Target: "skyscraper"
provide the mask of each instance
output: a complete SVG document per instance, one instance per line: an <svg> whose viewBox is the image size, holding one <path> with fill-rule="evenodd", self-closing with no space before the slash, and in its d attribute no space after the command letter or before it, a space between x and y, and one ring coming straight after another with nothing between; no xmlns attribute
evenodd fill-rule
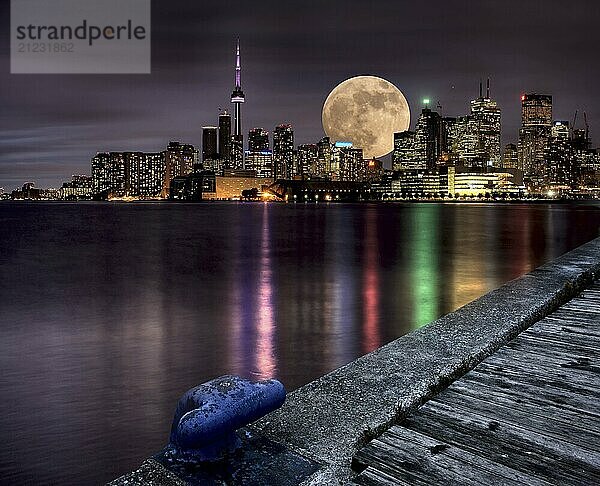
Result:
<svg viewBox="0 0 600 486"><path fill-rule="evenodd" d="M297 165L294 171L294 175L302 176L304 177L310 175L313 171L313 167L316 168L318 164L319 147L314 144L303 144L298 146L297 159Z"/></svg>
<svg viewBox="0 0 600 486"><path fill-rule="evenodd" d="M202 135L202 163L204 164L210 161L215 161L218 157L217 140L218 142L218 128L213 126L206 126L202 128L203 137Z"/></svg>
<svg viewBox="0 0 600 486"><path fill-rule="evenodd" d="M234 105L234 133L231 139L231 157L233 168L237 170L244 168L243 136L242 131L241 105L245 102L245 95L241 87L241 60L239 38L237 42L236 55L235 80L235 85L231 95L231 101Z"/></svg>
<svg viewBox="0 0 600 486"><path fill-rule="evenodd" d="M545 151L545 175L544 180L545 186L554 189L566 189L575 188L579 178L579 167L572 141L570 138L569 121L555 121L551 128L550 136Z"/></svg>
<svg viewBox="0 0 600 486"><path fill-rule="evenodd" d="M273 177L273 155L270 149L269 138L269 133L261 128L254 128L249 131L248 140L248 150L246 153L245 168L249 170L255 170L258 177L262 177L269 178Z"/></svg>
<svg viewBox="0 0 600 486"><path fill-rule="evenodd" d="M426 168L435 168L442 151L442 131L441 118L438 112L433 111L426 107L422 111L416 126L416 148L419 153L424 155L424 159L426 164Z"/></svg>
<svg viewBox="0 0 600 486"><path fill-rule="evenodd" d="M218 150L220 159L224 168L225 169L229 169L231 160L231 116L226 110L219 115L219 134L218 132L219 143Z"/></svg>
<svg viewBox="0 0 600 486"><path fill-rule="evenodd" d="M526 176L533 187L541 185L545 174L545 167L544 163L545 153L551 133L552 121L552 96L548 95L530 94L526 94L521 97L522 107L522 124L519 134L519 164L522 166Z"/></svg>
<svg viewBox="0 0 600 486"><path fill-rule="evenodd" d="M273 165L274 173L273 177L276 179L286 179L291 177L293 171L294 155L294 134L292 126L288 124L281 124L276 127L273 134Z"/></svg>
<svg viewBox="0 0 600 486"><path fill-rule="evenodd" d="M317 144L318 153L317 154L317 161L315 175L322 177L331 177L332 146L329 137L323 137Z"/></svg>
<svg viewBox="0 0 600 486"><path fill-rule="evenodd" d="M501 113L496 101L491 99L490 94L490 83L488 78L486 94L484 98L482 85L480 82L479 97L471 102L471 115L476 123L477 136L478 144L477 148L478 154L477 158L480 166L492 166L499 167L501 159L500 146L501 138Z"/></svg>
<svg viewBox="0 0 600 486"><path fill-rule="evenodd" d="M459 164L469 168L478 167L482 166L480 158L480 147L478 130L479 124L476 118L471 115L458 116L454 125L454 131L455 137L453 146L454 158L458 160Z"/></svg>

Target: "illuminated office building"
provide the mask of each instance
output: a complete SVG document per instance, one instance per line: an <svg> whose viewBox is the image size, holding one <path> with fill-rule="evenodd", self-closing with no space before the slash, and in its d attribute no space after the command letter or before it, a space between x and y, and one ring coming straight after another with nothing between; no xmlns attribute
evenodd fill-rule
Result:
<svg viewBox="0 0 600 486"><path fill-rule="evenodd" d="M552 123L552 96L548 95L530 94L526 94L521 97L522 113L522 121L521 128L519 132L519 164L522 166L526 176L531 182L531 186L535 187L542 184L546 172L544 163L545 153L551 133Z"/></svg>
<svg viewBox="0 0 600 486"><path fill-rule="evenodd" d="M481 167L500 167L501 157L500 149L501 125L501 113L496 101L491 99L490 94L490 84L488 78L486 94L484 97L481 82L480 87L479 97L471 102L471 116L476 125L475 130L477 137L477 164Z"/></svg>

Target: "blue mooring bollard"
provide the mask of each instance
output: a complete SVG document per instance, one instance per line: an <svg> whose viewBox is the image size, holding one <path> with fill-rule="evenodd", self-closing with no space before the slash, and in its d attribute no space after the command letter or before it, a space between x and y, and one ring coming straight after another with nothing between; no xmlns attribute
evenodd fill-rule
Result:
<svg viewBox="0 0 600 486"><path fill-rule="evenodd" d="M235 431L278 408L284 403L286 394L284 386L277 380L254 382L236 376L224 375L189 390L179 399L170 434L170 442L167 448L172 459L185 462L214 461L220 459L240 446L241 442Z"/></svg>

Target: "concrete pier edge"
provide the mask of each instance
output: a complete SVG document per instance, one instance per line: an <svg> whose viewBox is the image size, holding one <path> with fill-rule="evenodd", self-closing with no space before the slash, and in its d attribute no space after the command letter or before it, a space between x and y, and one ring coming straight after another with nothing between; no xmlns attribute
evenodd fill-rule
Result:
<svg viewBox="0 0 600 486"><path fill-rule="evenodd" d="M360 447L428 400L504 345L522 331L574 297L600 275L600 237L589 242L492 291L451 313L446 315L359 358L290 393L283 407L251 425L253 430L322 465L321 469L303 482L303 486L346 483L354 474L351 468L352 457ZM163 469L165 483L160 481L162 467L158 463L146 461L144 467L147 473L152 472L153 484L173 484L173 477ZM141 468L109 484L145 484Z"/></svg>

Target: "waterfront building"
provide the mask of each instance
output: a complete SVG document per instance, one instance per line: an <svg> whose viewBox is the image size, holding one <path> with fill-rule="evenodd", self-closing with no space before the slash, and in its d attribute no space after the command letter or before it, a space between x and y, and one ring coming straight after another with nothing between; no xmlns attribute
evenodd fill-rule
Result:
<svg viewBox="0 0 600 486"><path fill-rule="evenodd" d="M446 197L449 192L449 178L453 180L454 167L442 167L434 169L408 169L397 171L391 185L391 190L396 195L405 198L423 198Z"/></svg>
<svg viewBox="0 0 600 486"><path fill-rule="evenodd" d="M514 175L509 172L500 171L488 172L483 171L473 172L458 171L455 167L444 166L436 169L409 169L396 172L392 185L392 193L397 196L408 198L462 197L487 197L512 194L517 195L523 193L523 188L515 184Z"/></svg>
<svg viewBox="0 0 600 486"><path fill-rule="evenodd" d="M159 197L165 185L165 180L167 171L166 152L153 153L133 152L111 152L107 153L98 153L92 160L91 192L103 198L116 197L120 198L124 197L147 198ZM82 191L71 191L74 185L73 181L65 192L73 195Z"/></svg>
<svg viewBox="0 0 600 486"><path fill-rule="evenodd" d="M234 132L231 139L231 161L234 169L244 169L244 160L242 124L242 113L241 109L242 105L245 101L245 95L241 86L241 64L240 45L238 39L236 50L235 83L231 96L231 102L234 106Z"/></svg>
<svg viewBox="0 0 600 486"><path fill-rule="evenodd" d="M249 170L244 170L240 171L230 171L223 176L216 176L215 181L215 190L214 194L206 194L205 198L221 200L237 200L241 199L243 191L255 189L260 193L264 192L273 182L273 178L265 178L257 177L256 172Z"/></svg>
<svg viewBox="0 0 600 486"><path fill-rule="evenodd" d="M273 177L276 179L284 179L292 177L294 170L294 134L292 126L288 124L281 124L276 127L273 134L273 166L274 172Z"/></svg>
<svg viewBox="0 0 600 486"><path fill-rule="evenodd" d="M213 171L202 171L192 173L186 176L178 176L173 179L170 186L169 199L173 200L191 202L197 202L208 199L214 199L216 192L216 177Z"/></svg>
<svg viewBox="0 0 600 486"><path fill-rule="evenodd" d="M368 188L368 184L362 182L346 181L336 181L321 179L281 180L276 181L268 187L268 192L276 198L288 202L327 202L331 201L344 202L358 201L368 199L369 195Z"/></svg>
<svg viewBox="0 0 600 486"><path fill-rule="evenodd" d="M123 152L105 152L98 153L93 157L91 165L93 184L93 190L94 194L103 194L107 197L110 196L123 197L127 195L129 183L129 171L128 160Z"/></svg>
<svg viewBox="0 0 600 486"><path fill-rule="evenodd" d="M536 188L542 186L546 172L545 161L545 154L551 133L552 123L552 95L526 94L521 97L522 113L522 121L519 133L519 164L523 169L531 187Z"/></svg>
<svg viewBox="0 0 600 486"><path fill-rule="evenodd" d="M165 152L153 153L129 152L125 154L129 167L129 180L127 196L139 198L156 198L160 196L164 183L166 171L166 163Z"/></svg>

